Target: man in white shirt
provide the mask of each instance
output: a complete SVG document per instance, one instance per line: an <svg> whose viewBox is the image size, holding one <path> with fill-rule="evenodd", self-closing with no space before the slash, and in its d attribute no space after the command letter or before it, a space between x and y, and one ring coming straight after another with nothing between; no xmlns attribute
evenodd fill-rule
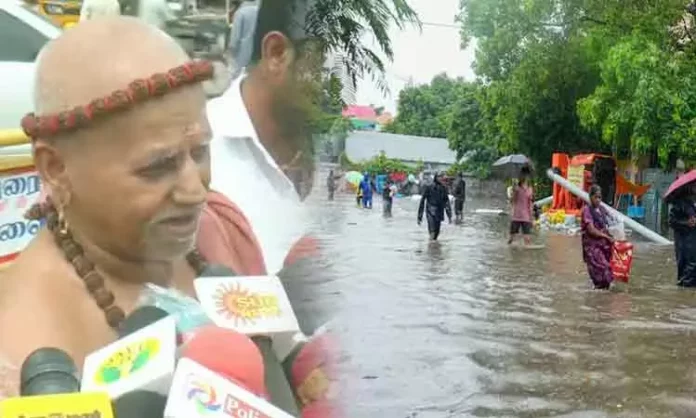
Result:
<svg viewBox="0 0 696 418"><path fill-rule="evenodd" d="M80 21L85 21L100 17L117 16L121 14L120 5L118 0L84 0L80 12Z"/></svg>
<svg viewBox="0 0 696 418"><path fill-rule="evenodd" d="M281 168L301 156L305 171L311 171L311 134L306 130L308 117L306 86L297 75L303 73L297 70L305 64L301 45L307 43L302 25L304 12L297 4L292 9L292 3L308 3L308 0L263 0L260 5L251 64L243 74L235 80L222 96L209 102L208 115L214 135L211 147L212 189L223 194L241 209L250 224L259 242L268 274L274 274L282 269L289 252L307 232L302 202L293 184Z"/></svg>

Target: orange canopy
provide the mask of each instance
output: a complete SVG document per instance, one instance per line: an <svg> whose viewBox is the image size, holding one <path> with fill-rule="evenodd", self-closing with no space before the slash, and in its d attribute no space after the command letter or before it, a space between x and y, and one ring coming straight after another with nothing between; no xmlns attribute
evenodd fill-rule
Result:
<svg viewBox="0 0 696 418"><path fill-rule="evenodd" d="M631 194L638 198L639 198L643 195L650 189L651 185L639 185L631 182L624 177L624 176L617 172L616 175L616 195L618 196L626 194Z"/></svg>

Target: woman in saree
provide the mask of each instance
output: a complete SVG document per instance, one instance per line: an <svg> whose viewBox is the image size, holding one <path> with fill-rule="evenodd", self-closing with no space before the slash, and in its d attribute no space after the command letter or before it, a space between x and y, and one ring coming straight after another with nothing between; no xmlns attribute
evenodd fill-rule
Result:
<svg viewBox="0 0 696 418"><path fill-rule="evenodd" d="M582 210L582 218L581 223L583 259L587 266L589 275L594 285L595 289L608 289L613 281L613 275L610 264L612 255L614 240L608 231L608 214L605 209L601 206L602 199L601 188L597 185L592 185L589 192L590 203L585 205Z"/></svg>

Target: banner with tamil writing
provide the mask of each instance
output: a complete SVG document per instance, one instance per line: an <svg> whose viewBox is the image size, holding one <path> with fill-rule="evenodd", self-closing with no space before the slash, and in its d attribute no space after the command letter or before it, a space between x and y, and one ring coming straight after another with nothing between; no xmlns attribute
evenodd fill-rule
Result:
<svg viewBox="0 0 696 418"><path fill-rule="evenodd" d="M0 171L0 264L4 264L14 259L29 243L38 232L41 226L41 221L24 219L24 214L31 206L39 200L40 194L40 178L34 167Z"/></svg>

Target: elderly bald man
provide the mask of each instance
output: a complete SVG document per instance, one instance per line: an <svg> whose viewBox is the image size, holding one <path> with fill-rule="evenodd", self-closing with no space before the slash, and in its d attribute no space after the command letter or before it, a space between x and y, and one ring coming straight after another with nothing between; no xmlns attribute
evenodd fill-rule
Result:
<svg viewBox="0 0 696 418"><path fill-rule="evenodd" d="M0 280L0 383L2 396L17 393L17 368L30 352L41 347L58 347L70 354L79 366L88 353L114 340L119 323L135 306L146 281L174 288L194 297L193 281L206 265L195 249L196 235L209 192L211 133L205 110L206 97L199 82L212 77L212 67L206 62L191 62L176 42L159 30L135 18L117 17L84 22L53 41L42 51L37 66L35 112L21 122L31 138L35 164L49 196L48 203L30 213L33 218L45 217L47 224ZM235 243L255 252L253 234ZM233 222L239 224L240 231L248 230L240 214ZM208 216L216 215L208 209Z"/></svg>

